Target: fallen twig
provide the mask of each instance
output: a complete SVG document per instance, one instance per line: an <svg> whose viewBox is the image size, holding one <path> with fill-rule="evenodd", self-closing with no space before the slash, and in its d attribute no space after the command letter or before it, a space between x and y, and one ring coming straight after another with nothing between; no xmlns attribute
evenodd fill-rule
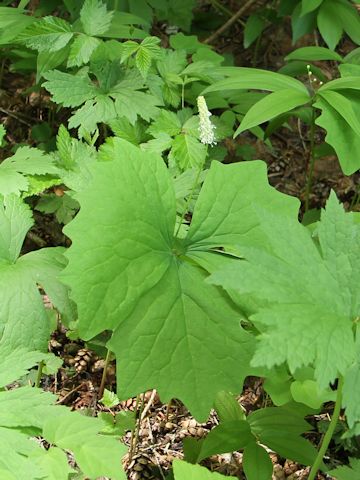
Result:
<svg viewBox="0 0 360 480"><path fill-rule="evenodd" d="M215 39L229 28L232 24L236 22L239 18L251 5L257 1L258 0L248 0L230 19L211 35L206 39L202 42L206 44L212 43Z"/></svg>

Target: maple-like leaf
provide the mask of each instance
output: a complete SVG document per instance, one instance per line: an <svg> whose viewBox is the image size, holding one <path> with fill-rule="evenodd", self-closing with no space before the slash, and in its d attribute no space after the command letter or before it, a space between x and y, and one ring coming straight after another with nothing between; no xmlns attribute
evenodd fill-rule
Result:
<svg viewBox="0 0 360 480"><path fill-rule="evenodd" d="M119 394L123 399L150 388L157 388L163 399L180 398L198 418L205 419L219 390L239 391L248 372L248 362L253 352L253 340L251 335L241 328L239 312L223 291L204 282L208 273L197 264L197 254L201 252L210 256L220 256L211 249L233 243L233 237L249 236L249 226L257 227L254 204L273 204L286 215L297 207L297 201L278 193L267 184L265 165L261 162L252 162L226 166L213 162L194 212L194 222L185 241L175 237L176 201L172 180L161 158L145 152L125 141L115 138L107 147L107 157L113 161L95 163L92 170L93 183L77 197L81 206L79 215L65 228L73 243L68 252L69 264L61 278L72 287L72 295L79 308L79 331L82 338L89 339L106 329L114 331L109 347L117 356ZM261 196L253 185L261 185ZM89 229L88 225L97 225L96 229Z"/></svg>
<svg viewBox="0 0 360 480"><path fill-rule="evenodd" d="M353 323L360 313L360 295L356 281L360 273L360 226L354 222L353 214L346 214L332 193L316 230L316 238L312 239L310 231L298 222L297 218L281 217L271 212L259 211L258 215L262 218L260 229L267 234L267 242L258 243L258 247L239 247L245 259L214 273L210 279L212 284L221 285L226 289L235 290L241 295L253 298L257 313L250 317L261 333L255 355L252 362L253 366L265 366L269 368L287 362L292 373L299 367L314 364L315 376L320 388L324 389L340 375L345 375L356 360Z"/></svg>

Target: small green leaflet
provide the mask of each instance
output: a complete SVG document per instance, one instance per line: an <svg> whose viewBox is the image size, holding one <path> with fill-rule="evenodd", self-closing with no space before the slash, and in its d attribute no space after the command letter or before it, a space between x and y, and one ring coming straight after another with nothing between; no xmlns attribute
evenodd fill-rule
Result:
<svg viewBox="0 0 360 480"><path fill-rule="evenodd" d="M233 245L234 239L243 237L252 241L252 231L258 227L255 205L261 204L264 208L269 205L286 216L297 211L298 202L277 192L268 185L265 165L261 162L251 162L226 166L213 162L194 211L194 221L185 240L174 238L176 211L176 201L171 178L161 158L144 152L125 141L115 138L106 150L113 161L95 163L92 170L93 183L77 197L81 206L78 216L65 228L73 243L68 252L69 264L62 277L72 288L72 295L79 308L79 331L82 338L89 339L106 329L115 331L108 347L116 353L119 376L118 381L119 399L156 387L163 399L180 398L198 418L206 419L217 392L222 390L239 391L244 377L248 374L248 361L253 352L253 338L242 329L239 323L239 313L222 290L204 283L207 272L197 265L197 255L202 253L218 259L219 254L211 250L215 247ZM97 225L96 229L89 229L88 224Z"/></svg>
<svg viewBox="0 0 360 480"><path fill-rule="evenodd" d="M242 463L244 472L247 480L271 480L273 471L273 465L268 453L267 452L264 447L255 442L254 441L245 447L243 454L243 459Z"/></svg>
<svg viewBox="0 0 360 480"><path fill-rule="evenodd" d="M39 51L40 52L55 52L60 50L66 46L72 38L73 36L72 28L70 24L61 18L51 16L47 16L30 25L21 33L17 36L16 41L22 42L28 47Z"/></svg>
<svg viewBox="0 0 360 480"><path fill-rule="evenodd" d="M67 64L68 69L69 68L83 65L89 62L91 56L96 49L101 43L99 39L86 35L82 34L78 34L75 39L70 48Z"/></svg>
<svg viewBox="0 0 360 480"><path fill-rule="evenodd" d="M107 12L106 4L99 0L85 0L80 12L80 20L83 26L84 30L87 35L94 36L100 36L105 33L109 30L114 12Z"/></svg>
<svg viewBox="0 0 360 480"><path fill-rule="evenodd" d="M316 230L319 243L318 247L307 228L297 222L297 218L290 219L266 212L258 213L262 217L261 230L268 233L268 240L257 248L239 247L246 260L229 266L215 273L210 279L211 283L235 290L241 295L249 295L257 305L257 313L250 318L260 330L258 346L252 362L253 366L264 366L271 368L284 362L288 363L291 372L302 366L315 364L315 376L320 388L324 389L340 375L345 375L356 358L353 329L353 323L359 313L360 299L356 279L360 271L360 257L359 253L360 227L354 223L353 215L345 213L332 192Z"/></svg>
<svg viewBox="0 0 360 480"><path fill-rule="evenodd" d="M304 15L314 10L320 6L323 1L324 0L302 0L302 4L301 15Z"/></svg>
<svg viewBox="0 0 360 480"><path fill-rule="evenodd" d="M46 350L50 331L50 324L38 287L41 286L49 296L52 302L64 315L64 319L70 320L74 316L73 307L68 300L66 287L57 280L58 275L65 265L65 260L62 254L64 248L46 248L32 252L18 258L23 241L27 232L33 223L30 209L17 197L13 195L5 198L0 204L0 289L1 293L0 312L0 321L1 343L8 343L14 348L25 348L29 350Z"/></svg>
<svg viewBox="0 0 360 480"><path fill-rule="evenodd" d="M109 94L115 99L115 108L116 112L119 117L123 116L129 120L131 124L135 124L138 117L140 117L149 122L151 119L155 118L159 111L158 106L163 104L160 100L151 94L129 88L122 88L121 91Z"/></svg>

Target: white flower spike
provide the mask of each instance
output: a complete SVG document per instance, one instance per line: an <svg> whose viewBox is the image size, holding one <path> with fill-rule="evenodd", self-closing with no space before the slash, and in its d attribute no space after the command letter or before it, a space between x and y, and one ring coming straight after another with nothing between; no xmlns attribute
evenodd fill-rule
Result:
<svg viewBox="0 0 360 480"><path fill-rule="evenodd" d="M199 125L200 139L201 143L211 145L216 145L216 143L214 131L216 127L212 123L210 119L211 113L208 109L205 99L202 95L197 98L197 103L199 115Z"/></svg>

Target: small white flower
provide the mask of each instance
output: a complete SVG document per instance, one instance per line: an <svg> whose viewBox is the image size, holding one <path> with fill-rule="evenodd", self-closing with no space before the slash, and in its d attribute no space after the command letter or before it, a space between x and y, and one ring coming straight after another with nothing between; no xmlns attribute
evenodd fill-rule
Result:
<svg viewBox="0 0 360 480"><path fill-rule="evenodd" d="M216 127L212 123L210 119L211 113L208 109L205 99L202 95L197 98L197 103L199 115L199 127L200 139L201 143L211 145L216 145L216 143L214 131Z"/></svg>

